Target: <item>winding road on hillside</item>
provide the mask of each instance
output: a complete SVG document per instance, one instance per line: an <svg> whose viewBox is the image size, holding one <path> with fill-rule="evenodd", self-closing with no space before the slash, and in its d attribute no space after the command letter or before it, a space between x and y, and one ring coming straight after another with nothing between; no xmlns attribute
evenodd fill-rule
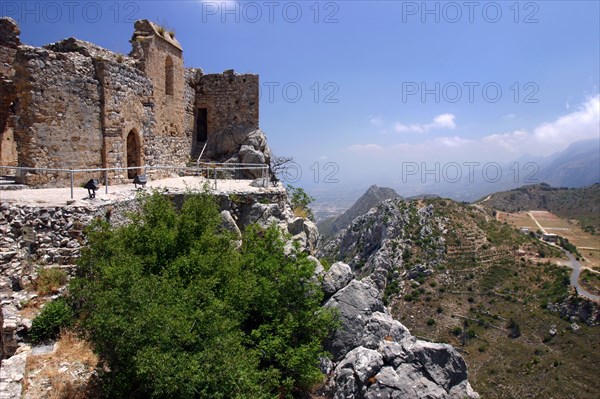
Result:
<svg viewBox="0 0 600 399"><path fill-rule="evenodd" d="M588 292L581 286L579 282L579 278L581 271L582 267L575 257L570 252L550 243L546 243L562 250L566 254L569 259L569 263L567 264L572 270L570 280L570 284L575 288L578 295L582 296L595 301L600 301L600 296L595 295ZM546 230L542 226L536 219L530 211L528 214L531 218L539 227L542 232L546 234Z"/></svg>
<svg viewBox="0 0 600 399"><path fill-rule="evenodd" d="M582 267L575 257L570 252L563 249L563 250L568 257L570 262L569 266L572 270L570 281L571 285L575 288L578 294L579 295L595 301L600 301L600 296L594 295L585 290L579 283L579 276L581 272Z"/></svg>

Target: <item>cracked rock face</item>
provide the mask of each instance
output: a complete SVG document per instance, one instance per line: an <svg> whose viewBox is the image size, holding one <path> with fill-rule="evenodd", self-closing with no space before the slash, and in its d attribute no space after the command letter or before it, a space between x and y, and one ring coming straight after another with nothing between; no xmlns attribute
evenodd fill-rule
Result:
<svg viewBox="0 0 600 399"><path fill-rule="evenodd" d="M331 378L331 389L335 399L384 398L420 399L425 398L448 399L479 398L478 394L473 391L467 379L467 368L463 359L451 345L419 341L399 322L393 319L384 307L379 289L374 281L368 276L361 281L353 279L328 299L324 306L337 309L341 325L327 344L327 349L331 351L335 363ZM329 290L331 286L327 280L338 274L347 275L344 271L351 267L340 262L332 267L323 278L323 283Z"/></svg>

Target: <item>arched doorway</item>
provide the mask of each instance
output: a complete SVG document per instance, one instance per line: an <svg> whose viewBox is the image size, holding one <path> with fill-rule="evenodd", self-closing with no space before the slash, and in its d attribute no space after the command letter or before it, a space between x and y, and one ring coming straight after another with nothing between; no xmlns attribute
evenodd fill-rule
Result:
<svg viewBox="0 0 600 399"><path fill-rule="evenodd" d="M127 168L141 166L141 155L140 146L138 141L137 136L134 130L129 132L127 139ZM136 175L140 174L140 169L128 169L127 174L129 179L133 179Z"/></svg>

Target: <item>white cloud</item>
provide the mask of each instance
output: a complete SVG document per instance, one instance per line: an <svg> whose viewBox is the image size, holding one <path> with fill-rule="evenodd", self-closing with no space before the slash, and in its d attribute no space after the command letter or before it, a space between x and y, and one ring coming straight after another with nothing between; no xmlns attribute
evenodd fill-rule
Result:
<svg viewBox="0 0 600 399"><path fill-rule="evenodd" d="M496 134L484 137L482 142L498 146L512 152L516 152L520 147L524 139L528 138L529 134L524 130L517 130L512 132L501 134Z"/></svg>
<svg viewBox="0 0 600 399"><path fill-rule="evenodd" d="M380 152L384 151L384 147L380 145L376 144L355 144L346 148L347 151L358 152Z"/></svg>
<svg viewBox="0 0 600 399"><path fill-rule="evenodd" d="M440 137L433 140L436 144L437 143L441 144L447 147L457 148L460 147L473 143L473 141L456 136L452 136L454 137Z"/></svg>
<svg viewBox="0 0 600 399"><path fill-rule="evenodd" d="M416 133L425 133L433 129L448 129L453 130L457 127L454 121L456 115L450 114L442 114L435 117L432 122L423 124L413 124L407 125L399 122L394 125L394 130L399 133L413 132Z"/></svg>
<svg viewBox="0 0 600 399"><path fill-rule="evenodd" d="M539 141L562 142L570 142L574 139L580 139L598 137L600 133L600 95L591 98L581 106L579 110L566 115L559 118L553 122L542 124L534 129L534 137Z"/></svg>
<svg viewBox="0 0 600 399"><path fill-rule="evenodd" d="M589 98L575 111L560 117L551 122L545 122L537 126L531 132L522 129L511 132L490 135L483 138L481 142L504 148L512 152L527 151L527 152L546 155L564 148L574 141L600 137L600 95Z"/></svg>
<svg viewBox="0 0 600 399"><path fill-rule="evenodd" d="M437 161L450 160L455 161L459 160L480 161L486 160L503 161L508 161L526 153L533 155L548 155L562 150L574 141L600 137L600 95L588 99L572 112L556 118L552 121L541 123L533 129L518 129L513 131L489 135L481 138L467 138L456 135L452 136L433 137L413 142L355 144L345 149L354 152L353 156L358 157L362 155L375 157L391 163L400 159L421 160L435 159ZM454 115L444 114L434 118L431 124L405 126L405 131L424 132L434 127L452 129L456 126L454 122Z"/></svg>
<svg viewBox="0 0 600 399"><path fill-rule="evenodd" d="M502 118L505 119L510 120L515 118L516 116L517 115L513 113L509 113L509 114L503 116Z"/></svg>

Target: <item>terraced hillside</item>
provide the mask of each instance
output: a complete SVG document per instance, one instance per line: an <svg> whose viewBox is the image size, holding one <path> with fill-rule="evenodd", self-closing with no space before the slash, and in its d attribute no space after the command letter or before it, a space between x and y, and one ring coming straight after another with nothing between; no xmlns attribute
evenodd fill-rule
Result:
<svg viewBox="0 0 600 399"><path fill-rule="evenodd" d="M461 349L469 367L472 386L485 398L514 398L518 397L573 398L600 397L600 389L596 382L600 357L600 327L586 325L600 322L598 307L578 298L570 298L568 269L554 265L554 260L563 255L554 249L498 221L483 208L441 199L409 201L395 199L386 201L352 222L350 226L324 245L320 254L330 261L342 260L348 263L357 275L365 273L379 276L384 297L393 314L416 335L433 341L450 343ZM551 310L560 310L573 317L564 319Z"/></svg>

